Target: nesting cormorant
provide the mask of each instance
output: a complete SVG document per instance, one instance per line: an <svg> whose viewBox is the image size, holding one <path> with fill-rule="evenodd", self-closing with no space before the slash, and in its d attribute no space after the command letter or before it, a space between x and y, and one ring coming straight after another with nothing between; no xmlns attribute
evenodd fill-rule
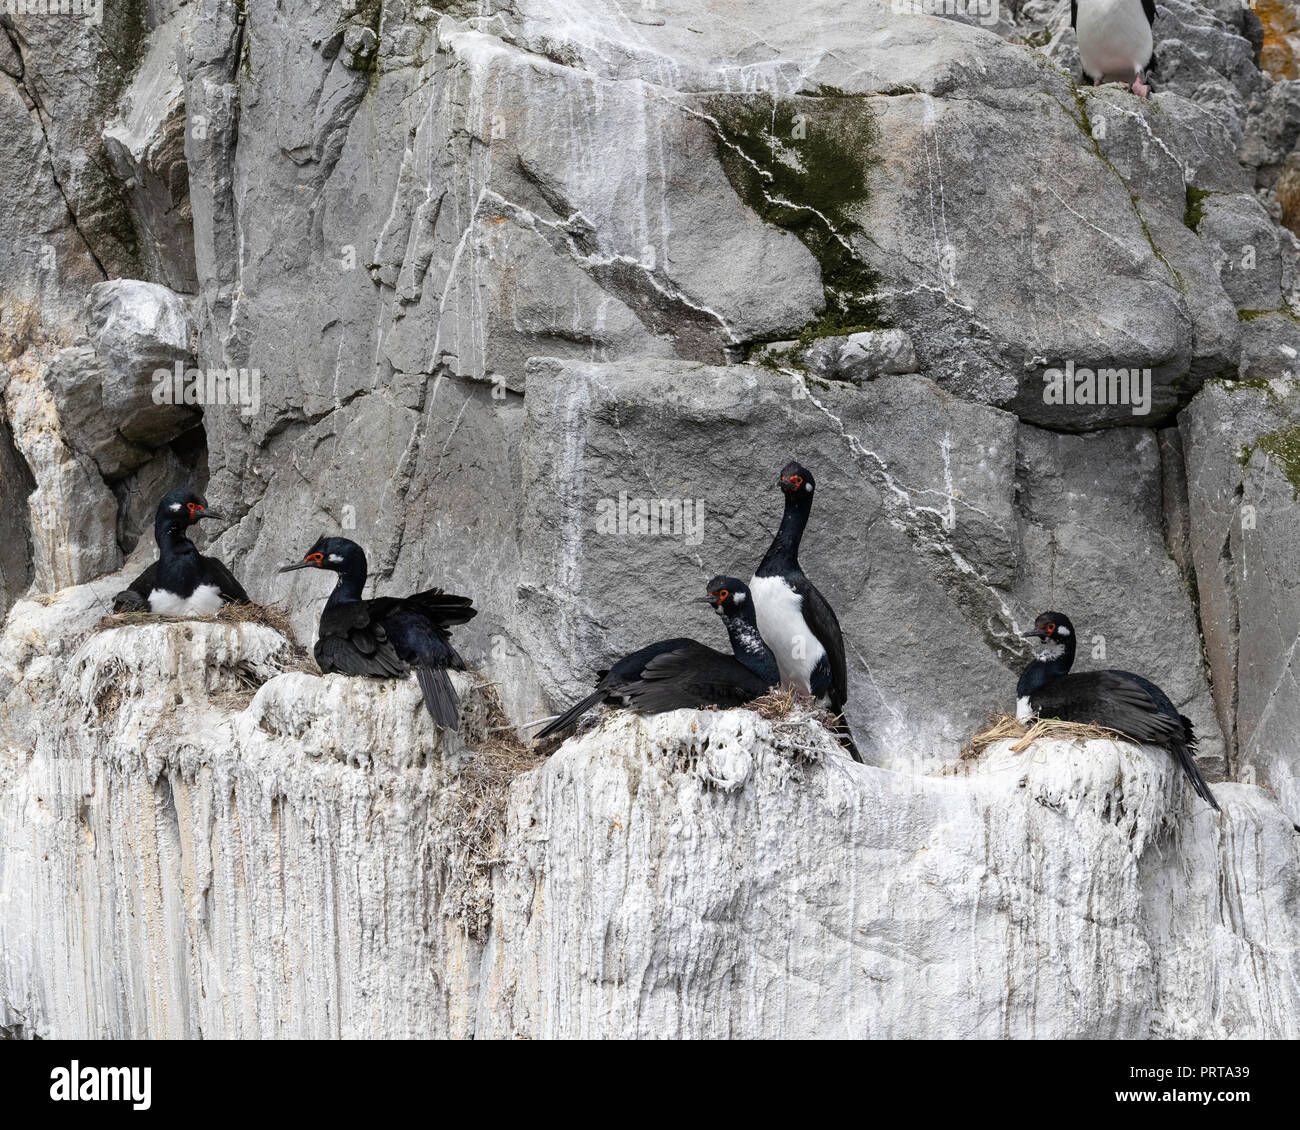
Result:
<svg viewBox="0 0 1300 1130"><path fill-rule="evenodd" d="M1017 719L1027 723L1034 715L1105 727L1136 741L1166 747L1176 759L1198 795L1217 811L1221 808L1201 774L1193 756L1197 740L1190 720L1178 712L1169 698L1158 686L1131 672L1111 669L1070 674L1077 649L1073 623L1063 613L1049 611L1037 616L1034 628L1024 636L1041 641L1038 657L1024 670L1017 687Z"/></svg>
<svg viewBox="0 0 1300 1130"><path fill-rule="evenodd" d="M114 613L144 611L180 615L206 614L217 611L226 603L250 603L248 595L227 567L218 559L200 554L185 532L189 526L204 519L223 520L223 515L209 508L202 496L183 488L170 490L161 500L155 518L154 531L160 557L125 589L114 595Z"/></svg>
<svg viewBox="0 0 1300 1130"><path fill-rule="evenodd" d="M595 691L568 709L536 735L537 741L571 728L587 712L602 702L648 715L682 708L739 707L765 693L780 682L776 660L758 632L750 590L737 578L718 576L709 581L707 596L697 599L710 604L723 619L733 648L730 656L689 638L674 638L651 644L619 660L606 672L600 673Z"/></svg>
<svg viewBox="0 0 1300 1130"><path fill-rule="evenodd" d="M281 567L280 573L313 567L335 572L339 576L321 615L314 656L322 672L385 678L403 677L413 669L429 713L438 725L453 728L458 724L459 700L446 669L465 670L463 661L450 643L449 627L467 622L477 614L470 598L448 594L436 588L405 597L361 597L368 574L365 553L354 541L339 537L320 537L300 562Z"/></svg>

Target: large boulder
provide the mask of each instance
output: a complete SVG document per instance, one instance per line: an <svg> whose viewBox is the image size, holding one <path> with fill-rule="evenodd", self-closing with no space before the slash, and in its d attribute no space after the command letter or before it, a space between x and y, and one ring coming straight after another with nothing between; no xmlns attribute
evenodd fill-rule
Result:
<svg viewBox="0 0 1300 1130"><path fill-rule="evenodd" d="M1183 416L1181 427L1186 456L1191 544L1199 594L1200 618L1213 680L1214 696L1234 775L1269 786L1292 818L1300 823L1300 746L1295 736L1300 725L1300 655L1296 642L1300 629L1300 604L1295 569L1300 556L1300 392L1294 379L1279 379L1242 386L1215 383L1206 387Z"/></svg>
<svg viewBox="0 0 1300 1130"><path fill-rule="evenodd" d="M114 280L93 286L88 301L88 339L60 352L45 369L45 381L53 396L61 431L73 446L93 459L104 481L115 482L148 461L154 452L197 424L202 408L184 401L183 390L194 383L192 331L188 308L181 296L161 285L132 280Z"/></svg>
<svg viewBox="0 0 1300 1130"><path fill-rule="evenodd" d="M1277 225L1254 196L1248 194L1230 195L1214 194L1200 201L1201 214L1196 229L1198 234L1216 249L1215 263L1221 282L1238 310L1253 312L1275 310L1282 304L1282 269Z"/></svg>
<svg viewBox="0 0 1300 1130"><path fill-rule="evenodd" d="M117 507L111 490L106 486L92 457L80 450L60 426L56 397L44 379L44 366L28 357L26 363L14 366L1 399L11 427L15 447L28 468L36 486L26 496L26 523L31 541L33 582L38 591L49 593L67 585L82 584L118 568L122 559L115 535Z"/></svg>

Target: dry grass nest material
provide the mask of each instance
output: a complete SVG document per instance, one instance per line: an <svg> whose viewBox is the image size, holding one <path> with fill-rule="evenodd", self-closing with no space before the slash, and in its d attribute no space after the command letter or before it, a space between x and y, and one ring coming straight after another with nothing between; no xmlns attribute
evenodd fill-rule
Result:
<svg viewBox="0 0 1300 1130"><path fill-rule="evenodd" d="M1010 748L1019 753L1039 739L1106 739L1132 741L1124 735L1101 726L1050 719L1038 718L1027 726L1008 713L993 716L985 730L971 737L961 751L960 760L978 759L994 743L1005 740L1017 739Z"/></svg>
<svg viewBox="0 0 1300 1130"><path fill-rule="evenodd" d="M503 851L510 787L517 777L545 763L546 758L520 739L501 706L494 683L479 682L478 687L487 702L483 725L466 729L462 735L472 754L448 791L445 825L452 830L451 871L457 914L472 937L484 937L491 921L491 868L505 861Z"/></svg>
<svg viewBox="0 0 1300 1130"><path fill-rule="evenodd" d="M833 732L840 723L839 717L791 689L777 688L753 700L743 708L755 711L761 717L769 721L790 720L814 720Z"/></svg>
<svg viewBox="0 0 1300 1130"><path fill-rule="evenodd" d="M146 612L112 613L101 618L96 627L97 632L118 627L155 623L174 623L194 620L224 623L256 623L269 627L285 636L296 645L297 641L293 631L290 615L285 607L278 604L269 605L228 603L214 614L183 616Z"/></svg>

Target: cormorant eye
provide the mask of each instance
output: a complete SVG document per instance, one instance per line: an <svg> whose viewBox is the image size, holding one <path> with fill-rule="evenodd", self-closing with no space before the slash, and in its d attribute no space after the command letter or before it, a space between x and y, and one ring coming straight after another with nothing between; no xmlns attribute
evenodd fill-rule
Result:
<svg viewBox="0 0 1300 1130"><path fill-rule="evenodd" d="M304 559L318 566L323 564L323 555L319 553L311 553Z"/></svg>
<svg viewBox="0 0 1300 1130"><path fill-rule="evenodd" d="M1053 623L1050 623L1044 626L1049 635L1055 632L1057 626Z"/></svg>
<svg viewBox="0 0 1300 1130"><path fill-rule="evenodd" d="M803 484L802 476L796 475L791 477L790 481L795 488L800 488Z"/></svg>
<svg viewBox="0 0 1300 1130"><path fill-rule="evenodd" d="M729 594L728 590L723 589L718 591L716 595L720 601L724 601L728 598Z"/></svg>

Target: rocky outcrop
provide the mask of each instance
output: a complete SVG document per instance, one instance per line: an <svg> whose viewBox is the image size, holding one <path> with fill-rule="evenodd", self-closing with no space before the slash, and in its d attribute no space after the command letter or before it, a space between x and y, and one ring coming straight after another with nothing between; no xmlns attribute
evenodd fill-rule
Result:
<svg viewBox="0 0 1300 1130"><path fill-rule="evenodd" d="M1300 721L1300 613L1293 576L1300 545L1300 400L1293 379L1245 386L1210 385L1183 416L1182 433L1192 470L1188 482L1192 552L1200 595L1201 619L1214 685L1218 713L1238 777L1269 785L1290 814L1300 813L1300 767L1296 736Z"/></svg>
<svg viewBox="0 0 1300 1130"><path fill-rule="evenodd" d="M1200 647L1191 597L1165 547L1161 527L1160 460L1154 433L1131 428L1088 438L1055 435L1020 424L1006 412L958 399L920 376L877 379L862 387L825 386L758 367L705 368L680 362L615 366L538 363L529 372L524 453L521 613L525 645L562 698L578 694L588 674L646 638L675 634L681 615L645 577L665 577L669 590L688 595L718 569L746 573L760 559L781 512L777 491L754 482L755 462L778 468L787 453L819 452L835 473L819 480L816 527L806 540L801 561L836 609L849 644L850 722L873 758L919 764L950 758L998 702L1009 704L1026 655L1017 633L1018 609L1042 610L1068 601L1080 614L1092 660L1152 671L1206 735L1205 755L1222 757L1204 674L1185 660ZM1117 481L1115 466L1132 469Z"/></svg>
<svg viewBox="0 0 1300 1130"><path fill-rule="evenodd" d="M185 145L187 126L183 86L178 69L181 41L190 34L196 6L187 6L153 30L147 42L147 51L119 103L120 116L106 124L102 133L103 150L117 178L128 192L127 200L137 232L144 276L180 292L191 293L198 291Z"/></svg>
<svg viewBox="0 0 1300 1130"><path fill-rule="evenodd" d="M94 286L88 300L88 341L59 352L45 371L61 430L74 448L92 457L102 478L111 484L147 463L156 451L199 423L201 409L184 401L185 375L194 365L189 314L180 296L160 285L118 279Z"/></svg>
<svg viewBox="0 0 1300 1130"><path fill-rule="evenodd" d="M1300 318L1296 92L1285 14L1228 0L1161 0L1155 97L1081 86L1067 4L1029 0L950 20L885 0L821 0L792 20L788 4L657 1L652 10L601 0L324 6L295 1L153 0L105 7L103 22L0 13L0 613L8 612L0 658L0 1025L36 1034L1295 1035L1292 822L1300 820L1293 425ZM771 724L746 713L613 722L518 776L488 846L459 832L491 737L551 713L619 653L662 635L722 636L685 602L719 569L749 576L779 516L775 472L793 455L814 468L820 488L802 562L838 610L849 646L849 719L869 766L849 766L811 723ZM155 499L190 484L231 518L215 545L257 600L288 604L299 639L310 639L325 587L319 575L274 572L324 532L363 542L377 593L439 585L472 595L481 612L456 643L505 711L486 725L487 691L469 689L469 741L445 741L424 729L413 687L346 684L293 670L288 643L259 626L162 625L89 635L114 591L149 560ZM952 771L965 738L1012 701L1027 619L1047 606L1067 609L1084 637L1080 663L1137 669L1163 685L1201 735L1200 759L1230 811L1221 824L1185 800L1162 755L1104 743L993 754ZM218 377L178 403L157 402L156 369Z"/></svg>
<svg viewBox="0 0 1300 1130"><path fill-rule="evenodd" d="M513 779L499 831L480 851L469 772L483 754L433 732L415 686L286 671L288 642L267 627L194 622L102 631L57 664L57 723L40 726L34 748L0 754L0 1025L52 1037L785 1037L1119 1038L1209 1036L1296 1038L1300 837L1263 789L1235 783L1215 786L1226 813L1220 821L1194 796L1165 752L1103 741L1049 741L1017 753L1002 744L941 774L909 774L853 764L826 731L808 719L765 720L750 712L676 712L643 721L620 715ZM43 634L60 649L71 605L92 599L75 588L48 605L20 604L0 650L0 679L12 679L16 660L41 679ZM466 732L484 734L483 693L466 687ZM9 713L34 689L22 681L3 700Z"/></svg>

